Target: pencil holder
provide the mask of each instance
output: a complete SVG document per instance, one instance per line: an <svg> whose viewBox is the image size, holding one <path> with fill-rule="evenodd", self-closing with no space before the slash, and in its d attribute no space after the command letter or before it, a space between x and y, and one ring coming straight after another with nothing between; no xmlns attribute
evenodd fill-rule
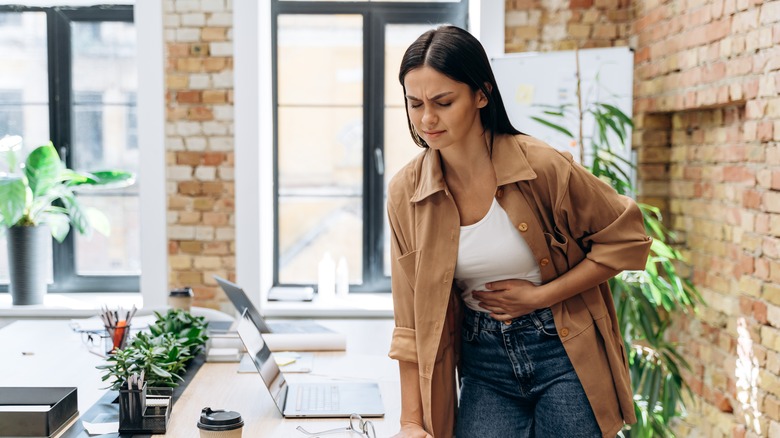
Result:
<svg viewBox="0 0 780 438"><path fill-rule="evenodd" d="M146 407L147 386L145 382L142 389L128 389L126 382L119 389L119 432L137 430L142 428L144 415Z"/></svg>
<svg viewBox="0 0 780 438"><path fill-rule="evenodd" d="M108 354L113 354L116 349L125 349L129 336L131 325L121 325L119 326L105 326L107 335L104 339L106 352Z"/></svg>

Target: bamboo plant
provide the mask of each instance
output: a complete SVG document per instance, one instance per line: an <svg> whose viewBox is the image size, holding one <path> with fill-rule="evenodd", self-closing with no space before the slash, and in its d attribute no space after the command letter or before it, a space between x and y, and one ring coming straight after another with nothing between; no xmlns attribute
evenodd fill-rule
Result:
<svg viewBox="0 0 780 438"><path fill-rule="evenodd" d="M683 391L690 391L681 374L681 369L689 369L689 365L677 350L677 345L667 340L667 331L677 314L695 312L698 305L704 305L703 299L689 279L685 278L678 272L677 265L686 261L675 247L675 234L663 225L660 209L639 202L648 234L654 238L645 270L625 272L609 281L626 349L634 394L634 406L638 422L622 431L624 437L635 438L676 437L672 428L672 420L685 414ZM536 105L542 109L542 115L532 117L536 122L560 132L579 146L581 161L587 144L592 152L592 161L586 166L594 175L607 182L620 194L634 196L634 188L630 175L636 165L619 155L620 149L626 150L633 126L631 119L615 105L598 101L582 103L579 64L577 78L577 104ZM585 136L583 123L586 117L592 118L594 130Z"/></svg>

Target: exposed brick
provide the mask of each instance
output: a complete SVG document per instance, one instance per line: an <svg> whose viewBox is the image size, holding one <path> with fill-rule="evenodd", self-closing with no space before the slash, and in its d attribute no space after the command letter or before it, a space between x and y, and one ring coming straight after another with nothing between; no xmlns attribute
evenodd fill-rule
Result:
<svg viewBox="0 0 780 438"><path fill-rule="evenodd" d="M569 5L569 7L573 9L578 8L589 8L593 6L593 0L570 0Z"/></svg>
<svg viewBox="0 0 780 438"><path fill-rule="evenodd" d="M224 69L228 66L228 59L223 57L216 58L206 58L203 66L206 72L211 72L220 71Z"/></svg>
<svg viewBox="0 0 780 438"><path fill-rule="evenodd" d="M185 195L198 195L202 193L201 183L197 181L183 181L178 183L178 193Z"/></svg>
<svg viewBox="0 0 780 438"><path fill-rule="evenodd" d="M170 58L179 58L188 56L190 51L190 44L182 43L167 43L166 46L167 56Z"/></svg>
<svg viewBox="0 0 780 438"><path fill-rule="evenodd" d="M176 101L180 103L199 103L201 100L201 91L180 91L176 93Z"/></svg>
<svg viewBox="0 0 780 438"><path fill-rule="evenodd" d="M194 166L200 164L201 160L201 154L194 152L186 152L182 151L176 153L176 163L184 165L190 165Z"/></svg>
<svg viewBox="0 0 780 438"><path fill-rule="evenodd" d="M227 39L226 34L226 28L222 27L205 27L201 31L200 39L205 42L224 41Z"/></svg>
<svg viewBox="0 0 780 438"><path fill-rule="evenodd" d="M189 108L187 118L190 120L196 120L200 121L213 120L214 116L212 109L202 106L197 106Z"/></svg>
<svg viewBox="0 0 780 438"><path fill-rule="evenodd" d="M202 164L210 166L216 166L222 164L226 159L226 154L219 152L209 152L202 154Z"/></svg>
<svg viewBox="0 0 780 438"><path fill-rule="evenodd" d="M188 87L188 76L184 75L168 74L170 75L166 75L166 86L170 89L183 89Z"/></svg>
<svg viewBox="0 0 780 438"><path fill-rule="evenodd" d="M767 316L767 305L760 301L754 301L752 311L753 316L758 323L763 324L767 324L768 321Z"/></svg>

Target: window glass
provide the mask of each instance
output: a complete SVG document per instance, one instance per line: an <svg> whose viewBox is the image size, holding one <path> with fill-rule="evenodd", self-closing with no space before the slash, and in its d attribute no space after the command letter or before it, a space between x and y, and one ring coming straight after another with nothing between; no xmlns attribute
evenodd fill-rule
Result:
<svg viewBox="0 0 780 438"><path fill-rule="evenodd" d="M138 173L139 154L136 130L136 92L137 86L136 55L136 35L133 23L121 22L77 22L71 22L72 54L72 166L78 170L121 169ZM88 237L75 234L76 273L80 275L140 275L140 250L138 194L139 182L127 188L80 193L79 198L84 207L94 207L107 215L111 226L110 236L93 233Z"/></svg>
<svg viewBox="0 0 780 438"><path fill-rule="evenodd" d="M279 242L278 277L281 284L317 284L317 263L328 251L336 261L342 256L347 260L351 283L362 282L363 175L363 24L361 15L279 15L278 20L278 106L277 110L278 142L278 238Z"/></svg>
<svg viewBox="0 0 780 438"><path fill-rule="evenodd" d="M23 149L17 153L23 159L30 150L49 141L49 101L46 20L46 14L42 12L0 12L0 51L3 55L3 60L0 64L0 137L7 135L21 135L24 140ZM0 283L9 283L5 233L0 233ZM0 172L9 172L8 165L3 156L0 160ZM51 247L46 258L51 261ZM49 278L50 283L53 276L50 271Z"/></svg>

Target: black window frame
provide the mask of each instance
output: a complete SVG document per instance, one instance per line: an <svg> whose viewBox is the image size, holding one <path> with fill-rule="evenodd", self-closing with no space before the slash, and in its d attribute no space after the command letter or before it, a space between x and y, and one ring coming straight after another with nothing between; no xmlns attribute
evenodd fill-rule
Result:
<svg viewBox="0 0 780 438"><path fill-rule="evenodd" d="M51 140L68 167L72 167L72 125L71 121L72 103L72 45L70 23L75 22L134 22L134 11L132 5L112 5L86 6L85 7L69 6L43 7L16 5L0 5L0 12L45 12L47 19L47 45L49 100L49 130ZM61 245L52 238L53 282L48 285L48 292L60 293L101 292L140 292L140 275L79 275L76 270L75 243L73 228ZM0 292L8 292L8 284L1 284Z"/></svg>
<svg viewBox="0 0 780 438"><path fill-rule="evenodd" d="M384 157L384 73L385 25L392 24L450 23L466 28L468 16L468 0L461 0L457 2L394 2L354 1L350 2L334 1L298 1L272 0L272 47L273 131L274 237L273 286L305 286L301 284L280 283L279 278L279 178L278 157L278 16L291 14L312 15L345 14L362 15L363 21L363 236L362 285L350 285L350 292L390 292L390 278L384 274L384 221L385 217L384 194L384 174L379 172L378 158L374 150L379 149Z"/></svg>

